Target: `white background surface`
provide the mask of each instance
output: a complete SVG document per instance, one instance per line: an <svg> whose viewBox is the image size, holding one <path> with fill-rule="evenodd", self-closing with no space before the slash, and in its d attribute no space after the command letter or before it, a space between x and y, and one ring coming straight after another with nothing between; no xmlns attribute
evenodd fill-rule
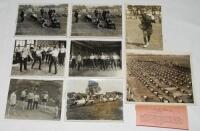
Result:
<svg viewBox="0 0 200 131"><path fill-rule="evenodd" d="M100 131L141 131L173 131L178 129L170 129L147 127L137 127L135 123L135 113L134 104L124 104L124 122L73 122L55 121L19 120L4 120L4 115L10 76L11 68L12 55L14 43L14 34L16 26L17 8L18 3L58 3L70 3L70 1L64 0L23 0L19 1L9 0L0 0L0 57L0 131L46 131L44 130L53 131L59 131L63 130L68 131L78 131L82 130L93 131L91 130ZM163 22L163 28L164 50L172 52L181 52L192 53L192 60L193 86L195 95L196 105L192 105L188 106L189 123L189 127L191 131L200 131L200 82L198 78L200 78L200 13L200 0L129 0L133 4L152 4L150 5L158 4L156 5L162 4ZM102 3L106 4L110 3L117 4L124 3L123 1L117 0L73 0L73 3ZM123 30L125 29L123 26Z"/></svg>

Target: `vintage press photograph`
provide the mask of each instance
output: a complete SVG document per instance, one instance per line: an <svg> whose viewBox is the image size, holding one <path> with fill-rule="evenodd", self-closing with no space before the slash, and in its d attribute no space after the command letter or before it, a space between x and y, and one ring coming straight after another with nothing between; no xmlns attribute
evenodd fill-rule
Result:
<svg viewBox="0 0 200 131"><path fill-rule="evenodd" d="M65 36L66 34L67 27L68 9L68 5L66 4L62 4L58 5L19 5L18 11L17 26L15 35L29 35L56 36Z"/></svg>
<svg viewBox="0 0 200 131"><path fill-rule="evenodd" d="M60 120L61 113L62 93L62 89L63 81L59 80L35 80L15 79L11 79L10 84L8 95L6 111L5 116L6 119L19 119L40 120Z"/></svg>
<svg viewBox="0 0 200 131"><path fill-rule="evenodd" d="M127 56L127 98L126 98L128 102L145 102L168 103L194 103L192 83L192 79L190 63L190 55L163 54L140 54L128 53Z"/></svg>
<svg viewBox="0 0 200 131"><path fill-rule="evenodd" d="M71 35L74 36L102 36L107 37L105 36L114 37L121 37L122 35L122 11L121 6L117 5L109 6L93 6L79 5L75 5L74 7L73 5L72 18L72 30Z"/></svg>
<svg viewBox="0 0 200 131"><path fill-rule="evenodd" d="M52 40L16 40L15 42L13 55L12 68L11 75L24 76L63 76L64 74L65 61L66 47L66 41Z"/></svg>
<svg viewBox="0 0 200 131"><path fill-rule="evenodd" d="M106 80L107 79L97 80L89 80L84 79L86 80L69 80L68 82L67 93L67 112L66 114L67 120L123 120L123 87L122 80L118 79Z"/></svg>
<svg viewBox="0 0 200 131"><path fill-rule="evenodd" d="M129 49L138 49L157 50L161 50L163 49L162 24L162 15L161 6L153 6L135 5L127 5L126 12L126 48Z"/></svg>
<svg viewBox="0 0 200 131"><path fill-rule="evenodd" d="M120 77L122 74L122 62L121 57L122 59L121 41L71 41L71 48L69 66L69 75L72 76L93 76L98 77L96 76L107 77Z"/></svg>

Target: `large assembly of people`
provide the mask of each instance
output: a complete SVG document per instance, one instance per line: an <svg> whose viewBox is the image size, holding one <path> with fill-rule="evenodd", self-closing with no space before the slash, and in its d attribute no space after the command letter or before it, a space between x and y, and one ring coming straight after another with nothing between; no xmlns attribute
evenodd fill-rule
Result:
<svg viewBox="0 0 200 131"><path fill-rule="evenodd" d="M151 102L156 102L175 103L193 103L193 95L192 88L191 73L186 68L179 66L172 66L174 65L169 66L168 64L159 64L158 62L154 61L137 61L129 59L128 65L128 77L130 78L134 77L135 78L140 82L143 87L141 90L147 89L146 93L140 94L141 96L140 100L142 101ZM129 87L127 88L128 98L126 98L130 101L134 100L134 91L133 87ZM131 78L130 81L128 82L131 82Z"/></svg>
<svg viewBox="0 0 200 131"><path fill-rule="evenodd" d="M40 45L33 47L28 48L27 45L24 45L24 47L20 47L20 45L17 45L16 49L15 47L15 54L16 54L14 59L15 61L15 63L19 63L20 65L20 72L22 72L24 67L25 72L27 69L27 62L29 61L33 61L31 67L31 69L34 69L34 66L38 61L39 65L38 69L41 70L42 70L42 64L48 64L49 66L49 73L51 73L52 66L54 65L55 69L55 72L53 73L57 74L57 65L64 67L65 58L66 50L65 45L63 44L59 47L58 43L57 45L46 45L44 46Z"/></svg>

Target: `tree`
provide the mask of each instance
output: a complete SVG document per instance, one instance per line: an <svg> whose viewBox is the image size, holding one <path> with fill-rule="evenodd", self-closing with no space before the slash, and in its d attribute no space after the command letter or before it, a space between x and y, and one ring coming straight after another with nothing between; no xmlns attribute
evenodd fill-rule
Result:
<svg viewBox="0 0 200 131"><path fill-rule="evenodd" d="M88 87L86 89L86 93L90 95L95 95L93 94L97 93L101 91L101 88L98 83L99 82L93 81L90 80L88 83Z"/></svg>

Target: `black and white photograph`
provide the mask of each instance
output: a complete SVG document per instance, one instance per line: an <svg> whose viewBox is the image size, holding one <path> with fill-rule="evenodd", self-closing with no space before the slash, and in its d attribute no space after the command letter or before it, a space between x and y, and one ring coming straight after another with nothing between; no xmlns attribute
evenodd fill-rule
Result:
<svg viewBox="0 0 200 131"><path fill-rule="evenodd" d="M67 28L68 9L68 5L66 4L61 4L59 5L19 5L18 12L17 24L16 31L15 35L32 35L53 36L66 36Z"/></svg>
<svg viewBox="0 0 200 131"><path fill-rule="evenodd" d="M194 102L193 94L192 79L191 69L190 62L190 55L186 54L187 55L173 54L140 54L128 53L127 56L127 97L126 95L127 102L144 102L167 103L182 103L193 104Z"/></svg>
<svg viewBox="0 0 200 131"><path fill-rule="evenodd" d="M137 5L127 5L126 12L126 48L129 49L136 49L155 50L161 50L163 49L162 24L162 17L161 6L155 6Z"/></svg>
<svg viewBox="0 0 200 131"><path fill-rule="evenodd" d="M59 80L35 80L15 79L11 79L10 84L8 95L7 102L5 117L7 119L17 119L38 120L60 120L61 113L62 93L62 89L63 81Z"/></svg>
<svg viewBox="0 0 200 131"><path fill-rule="evenodd" d="M72 18L72 28L71 35L74 36L88 36L113 37L121 37L122 35L122 11L121 6L117 5L109 6L97 6L75 5L74 7L73 5Z"/></svg>
<svg viewBox="0 0 200 131"><path fill-rule="evenodd" d="M65 60L66 56L66 41L61 40L16 40L14 46L14 50L12 64L12 68L11 75L18 76L64 76Z"/></svg>
<svg viewBox="0 0 200 131"><path fill-rule="evenodd" d="M122 59L121 41L80 41L74 40L76 41L71 41L69 67L69 76L81 76L108 77L120 77L122 74Z"/></svg>
<svg viewBox="0 0 200 131"><path fill-rule="evenodd" d="M123 84L122 80L118 79L114 79L106 80L107 79L91 80L87 79L83 80L77 79L79 80L70 80L68 81L67 92L67 112L66 114L67 120L123 120Z"/></svg>

